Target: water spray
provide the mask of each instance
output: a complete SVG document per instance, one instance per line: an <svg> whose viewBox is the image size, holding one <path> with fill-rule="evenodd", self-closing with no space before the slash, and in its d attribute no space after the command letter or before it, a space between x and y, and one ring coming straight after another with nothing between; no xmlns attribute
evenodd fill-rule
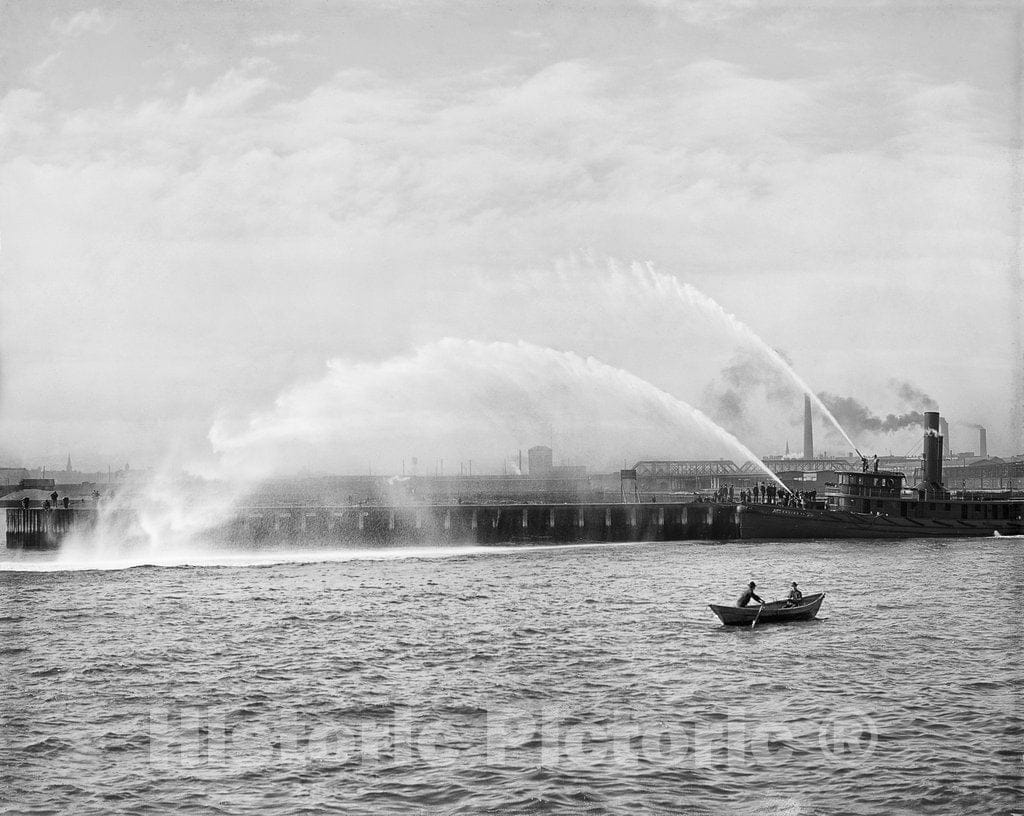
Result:
<svg viewBox="0 0 1024 816"><path fill-rule="evenodd" d="M809 386L778 353L748 326L730 313L714 300L689 284L682 283L672 276L657 272L650 263L643 265L635 263L631 267L631 271L638 281L654 290L658 296L674 298L703 312L758 349L806 395L837 430L851 447L863 458L857 446L828 408Z"/></svg>

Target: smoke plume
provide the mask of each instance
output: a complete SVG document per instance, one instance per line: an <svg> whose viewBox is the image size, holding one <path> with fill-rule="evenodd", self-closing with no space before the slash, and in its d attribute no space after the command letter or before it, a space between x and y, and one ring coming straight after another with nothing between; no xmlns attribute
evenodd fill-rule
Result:
<svg viewBox="0 0 1024 816"><path fill-rule="evenodd" d="M916 411L900 414L889 414L884 417L875 415L868 407L855 398L838 396L827 392L820 392L819 397L843 426L853 432L892 433L910 427L923 425L924 414Z"/></svg>
<svg viewBox="0 0 1024 816"><path fill-rule="evenodd" d="M909 382L893 378L889 380L889 385L895 392L901 403L906 405L914 409L919 408L926 410L933 410L937 409L937 403L928 395Z"/></svg>
<svg viewBox="0 0 1024 816"><path fill-rule="evenodd" d="M763 355L751 350L744 350L736 353L722 369L720 377L705 389L704 402L711 417L739 435L750 429L756 414L762 414L766 403L789 409L800 401L800 391L776 366L766 364ZM776 351L788 364L788 359L784 353Z"/></svg>

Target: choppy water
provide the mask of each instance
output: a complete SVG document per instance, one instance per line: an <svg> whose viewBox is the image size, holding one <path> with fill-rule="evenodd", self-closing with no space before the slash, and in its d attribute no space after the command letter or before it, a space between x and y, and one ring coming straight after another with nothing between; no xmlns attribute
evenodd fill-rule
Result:
<svg viewBox="0 0 1024 816"><path fill-rule="evenodd" d="M236 558L114 570L68 570L4 558L0 620L2 802L17 813L508 813L1004 814L1024 810L1022 674L1024 539L959 542L728 544L654 544L569 548L332 554L323 562ZM806 592L828 591L819 621L746 630L722 628L705 604L732 601L752 576L764 596L781 597L794 578Z"/></svg>

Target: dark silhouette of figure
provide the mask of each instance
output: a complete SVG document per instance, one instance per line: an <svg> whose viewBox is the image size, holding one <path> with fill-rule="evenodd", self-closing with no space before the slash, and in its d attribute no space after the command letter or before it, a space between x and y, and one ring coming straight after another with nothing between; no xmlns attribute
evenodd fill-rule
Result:
<svg viewBox="0 0 1024 816"><path fill-rule="evenodd" d="M764 604L764 602L760 597L755 594L754 590L756 586L755 582L751 581L748 586L748 588L740 597L737 602L737 607L745 607L749 604L751 600L755 600L760 604Z"/></svg>
<svg viewBox="0 0 1024 816"><path fill-rule="evenodd" d="M64 496L62 500L62 502L64 509L68 509L70 504L70 499L68 496Z"/></svg>
<svg viewBox="0 0 1024 816"><path fill-rule="evenodd" d="M797 582L793 582L790 592L787 599L787 606L799 605L802 600L802 594L798 587Z"/></svg>

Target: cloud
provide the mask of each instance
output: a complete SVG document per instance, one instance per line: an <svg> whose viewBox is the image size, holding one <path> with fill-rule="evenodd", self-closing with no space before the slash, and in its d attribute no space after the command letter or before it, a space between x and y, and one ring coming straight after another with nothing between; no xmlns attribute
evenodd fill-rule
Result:
<svg viewBox="0 0 1024 816"><path fill-rule="evenodd" d="M300 32L294 31L290 32L270 32L252 35L249 41L252 46L259 48L272 48L287 45L293 45L307 40L307 36Z"/></svg>
<svg viewBox="0 0 1024 816"><path fill-rule="evenodd" d="M116 24L116 20L97 7L86 11L81 11L67 19L56 19L52 21L51 28L55 32L64 37L77 37L88 34L105 34L111 32Z"/></svg>
<svg viewBox="0 0 1024 816"><path fill-rule="evenodd" d="M50 54L40 62L28 69L28 74L34 81L38 82L63 55L63 51L57 51Z"/></svg>
<svg viewBox="0 0 1024 816"><path fill-rule="evenodd" d="M1005 320L977 321L990 303L1001 305L999 286L1010 246L1004 129L990 97L972 86L901 74L835 68L824 73L762 72L726 59L652 60L625 51L614 60L578 56L539 64L488 60L476 71L429 66L413 71L341 67L309 82L283 61L241 59L217 76L197 75L189 91L59 106L52 97L21 89L3 98L0 121L7 157L0 165L0 215L4 220L5 280L20 292L18 307L4 305L3 337L7 353L33 359L32 331L48 332L57 346L90 343L97 357L76 380L74 360L49 359L54 376L75 384L73 410L92 401L91 387L118 394L134 414L134 439L144 438L146 416L180 407L146 371L175 371L175 395L188 395L208 413L219 400L255 400L338 351L372 362L468 326L472 337L507 340L518 330L537 343L599 356L693 401L735 350L726 342L718 349L685 324L684 315L597 267L560 284L551 260L586 246L596 255L646 259L710 291L777 345L800 350L794 361L822 389L880 399L877 389L856 389L857 376L879 378L878 350L903 367L907 303L929 309L936 319L919 329L921 344L937 349L953 335L1005 348ZM8 367L6 387L21 396L4 429L12 439L49 398L49 387L28 363ZM926 382L1000 382L999 372L947 356L922 362ZM867 347L831 366L828 351L854 335ZM57 268L66 298L55 299L37 283ZM531 269L537 281L510 294L509 277ZM949 292L977 291L971 310ZM771 443L767 424L750 430L758 442Z"/></svg>

